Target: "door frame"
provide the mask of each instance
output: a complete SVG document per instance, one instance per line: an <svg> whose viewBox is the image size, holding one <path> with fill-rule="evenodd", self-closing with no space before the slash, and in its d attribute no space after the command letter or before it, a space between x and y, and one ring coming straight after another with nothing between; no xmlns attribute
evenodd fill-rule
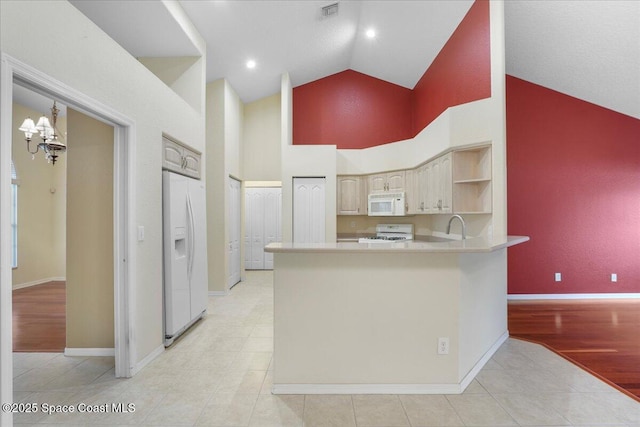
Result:
<svg viewBox="0 0 640 427"><path fill-rule="evenodd" d="M136 260L135 245L135 144L136 126L134 121L110 107L78 91L34 68L2 52L0 59L0 141L12 141L12 110L14 82L47 96L54 98L87 115L114 127L114 305L115 371L116 377L131 377L135 359L135 316L133 316ZM12 355L12 282L10 228L10 180L11 143L0 143L0 341L0 371L2 380L0 384L0 401L11 403L13 370Z"/></svg>

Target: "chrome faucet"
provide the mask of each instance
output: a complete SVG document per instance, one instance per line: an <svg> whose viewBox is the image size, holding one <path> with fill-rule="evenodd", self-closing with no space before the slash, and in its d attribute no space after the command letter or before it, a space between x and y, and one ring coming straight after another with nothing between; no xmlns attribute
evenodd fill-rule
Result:
<svg viewBox="0 0 640 427"><path fill-rule="evenodd" d="M466 240L466 225L464 220L461 215L455 214L450 219L448 223L446 233L450 235L451 224L454 219L457 218L460 220L462 228L462 234L461 232L462 240Z"/></svg>

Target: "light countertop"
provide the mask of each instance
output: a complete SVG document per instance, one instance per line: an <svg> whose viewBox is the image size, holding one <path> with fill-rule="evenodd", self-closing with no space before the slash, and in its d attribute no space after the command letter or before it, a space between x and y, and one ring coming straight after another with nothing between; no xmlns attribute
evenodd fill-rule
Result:
<svg viewBox="0 0 640 427"><path fill-rule="evenodd" d="M486 253L523 243L529 240L529 236L495 236L490 239L481 237L442 242L432 242L418 241L387 243L367 243L347 242L325 243L271 243L265 247L265 252L274 253Z"/></svg>

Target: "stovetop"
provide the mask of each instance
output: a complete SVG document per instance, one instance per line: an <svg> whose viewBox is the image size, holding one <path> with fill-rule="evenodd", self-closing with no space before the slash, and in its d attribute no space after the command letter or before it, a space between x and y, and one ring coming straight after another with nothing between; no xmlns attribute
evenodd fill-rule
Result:
<svg viewBox="0 0 640 427"><path fill-rule="evenodd" d="M365 238L361 238L357 241L360 243L387 243L407 241L413 240L413 224L378 224L376 227L376 236Z"/></svg>

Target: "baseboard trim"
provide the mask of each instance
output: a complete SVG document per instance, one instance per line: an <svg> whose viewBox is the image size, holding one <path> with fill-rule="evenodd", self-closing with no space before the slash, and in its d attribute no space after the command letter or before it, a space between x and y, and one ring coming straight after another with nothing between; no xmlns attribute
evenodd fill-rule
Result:
<svg viewBox="0 0 640 427"><path fill-rule="evenodd" d="M65 356L78 356L82 357L95 356L115 356L115 348L65 348L64 353Z"/></svg>
<svg viewBox="0 0 640 427"><path fill-rule="evenodd" d="M460 383L462 392L464 391L475 378L484 366L492 357L502 345L509 337L509 332L507 331L502 335L498 339L473 367Z"/></svg>
<svg viewBox="0 0 640 427"><path fill-rule="evenodd" d="M210 291L208 292L208 296L225 296L229 295L229 291L228 290L226 291Z"/></svg>
<svg viewBox="0 0 640 427"><path fill-rule="evenodd" d="M640 293L577 293L575 294L508 294L507 299L512 301L521 300L561 300L584 299L640 299Z"/></svg>
<svg viewBox="0 0 640 427"><path fill-rule="evenodd" d="M53 277L49 278L41 279L35 281L22 283L23 284L12 284L12 289L15 290L25 288L42 284L54 281L66 281L66 278L62 277Z"/></svg>
<svg viewBox="0 0 640 427"><path fill-rule="evenodd" d="M498 339L474 366L459 384L274 384L272 387L272 394L461 394L469 385L484 366L491 358L504 342L508 339L509 335L508 331L501 335Z"/></svg>
<svg viewBox="0 0 640 427"><path fill-rule="evenodd" d="M144 368L165 351L164 345L160 345L139 362L134 365L131 370L131 375L133 376Z"/></svg>

